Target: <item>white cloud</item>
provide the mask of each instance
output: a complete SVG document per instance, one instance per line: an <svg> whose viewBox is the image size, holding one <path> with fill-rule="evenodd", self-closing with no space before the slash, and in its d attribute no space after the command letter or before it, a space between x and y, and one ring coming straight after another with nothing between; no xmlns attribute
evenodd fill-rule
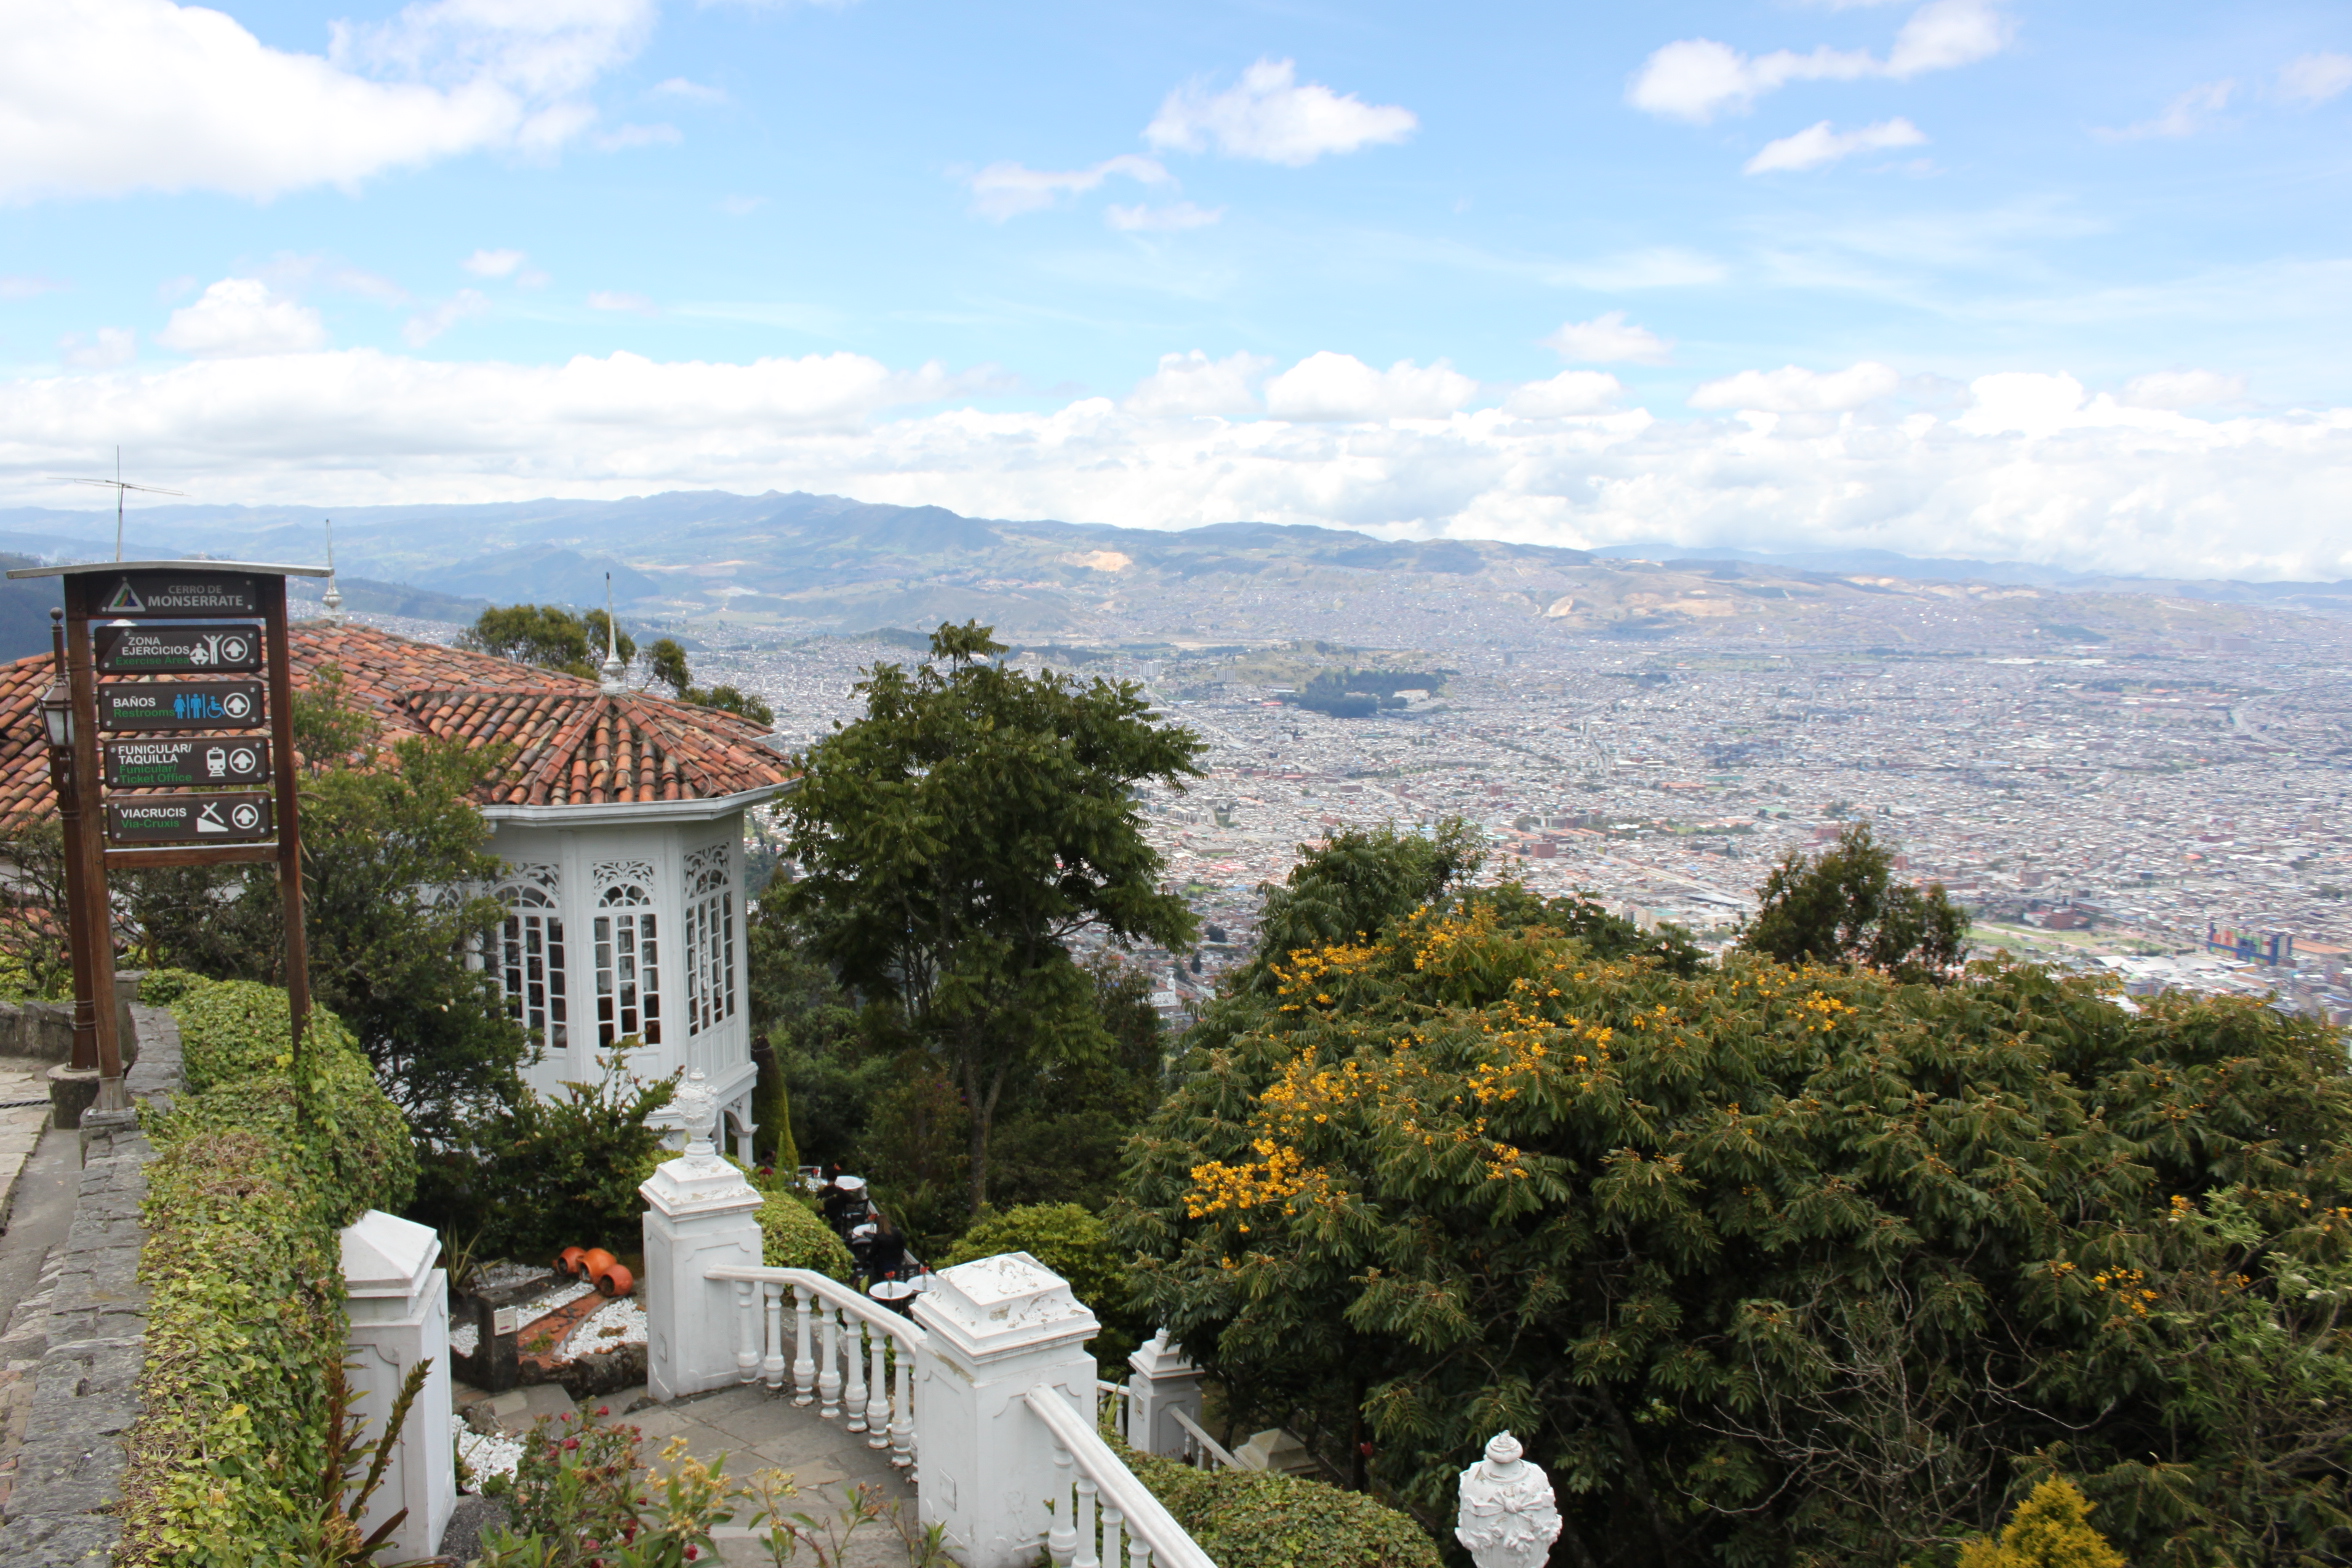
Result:
<svg viewBox="0 0 2352 1568"><path fill-rule="evenodd" d="M1837 132L1826 119L1802 131L1768 143L1743 166L1747 174L1783 171L1804 171L1839 161L1857 152L1874 151L1925 144L1928 138L1906 118L1897 117L1848 132Z"/></svg>
<svg viewBox="0 0 2352 1568"><path fill-rule="evenodd" d="M83 370L108 370L130 363L136 358L136 333L130 329L101 327L87 340L77 333L65 334L60 343L62 358L67 365Z"/></svg>
<svg viewBox="0 0 2352 1568"><path fill-rule="evenodd" d="M2352 55L2333 52L2315 52L2298 57L2280 70L2278 83L2281 94L2292 100L2309 105L2317 105L2331 100L2352 87Z"/></svg>
<svg viewBox="0 0 2352 1568"><path fill-rule="evenodd" d="M1366 146L1402 142L1419 126L1417 116L1403 107L1367 105L1354 95L1341 95L1320 84L1297 85L1294 61L1261 59L1245 70L1239 83L1221 92L1212 92L1207 79L1196 79L1170 92L1143 136L1152 147L1198 152L1212 146L1225 155L1301 167L1327 154L1352 152Z"/></svg>
<svg viewBox="0 0 2352 1568"><path fill-rule="evenodd" d="M725 89L712 85L701 84L682 77L673 77L656 84L651 90L655 94L679 98L698 103L718 104L730 101L730 95Z"/></svg>
<svg viewBox="0 0 2352 1568"><path fill-rule="evenodd" d="M1156 207L1144 204L1108 206L1105 211L1105 221L1111 228L1126 232L1173 232L1214 225L1222 219L1225 208L1204 209L1190 202L1179 201Z"/></svg>
<svg viewBox="0 0 2352 1568"><path fill-rule="evenodd" d="M1243 351L1215 361L1197 349L1184 354L1162 354L1157 371L1140 382L1121 406L1128 412L1147 417L1249 414L1260 406L1251 386L1275 361Z"/></svg>
<svg viewBox="0 0 2352 1568"><path fill-rule="evenodd" d="M1669 360L1673 344L1641 326L1629 324L1623 311L1612 311L1585 322L1570 322L1540 341L1567 360L1583 362L1624 362L1663 364Z"/></svg>
<svg viewBox="0 0 2352 1568"><path fill-rule="evenodd" d="M1012 161L991 164L969 177L975 213L999 223L1020 214L1052 207L1064 198L1093 191L1114 175L1153 185L1167 184L1172 178L1164 166L1150 158L1132 154L1115 156L1086 169L1071 171L1034 170Z"/></svg>
<svg viewBox="0 0 2352 1568"><path fill-rule="evenodd" d="M227 278L210 285L196 302L175 311L155 340L164 347L199 357L230 357L303 353L325 348L329 333L318 311L272 291L266 283L256 278Z"/></svg>
<svg viewBox="0 0 2352 1568"><path fill-rule="evenodd" d="M2210 123L2211 117L2225 110L2237 86L2233 79L2224 79L2195 86L2174 97L2163 113L2149 120L2118 128L2097 128L2094 134L2107 141L2130 141L2153 137L2182 138L2196 134Z"/></svg>
<svg viewBox="0 0 2352 1568"><path fill-rule="evenodd" d="M1705 124L1720 112L1745 112L1757 98L1791 82L1814 80L1908 79L1927 72L1955 68L1986 59L2005 47L2012 32L2007 18L1988 0L1930 0L1907 19L1883 60L1866 50L1840 50L1822 46L1804 55L1784 49L1751 58L1726 44L1703 38L1675 41L1655 51L1628 87L1628 102L1653 114Z"/></svg>
<svg viewBox="0 0 2352 1568"><path fill-rule="evenodd" d="M482 150L547 153L589 129L596 112L583 96L605 72L636 53L652 23L656 0L421 0L378 24L335 23L328 56L273 50L221 11L154 0L12 0L0 69L0 199L121 194L135 189L215 191L261 199L324 184L351 186L386 171Z"/></svg>
<svg viewBox="0 0 2352 1568"><path fill-rule="evenodd" d="M1424 368L1404 359L1382 372L1349 355L1323 350L1299 362L1266 384L1265 399L1269 412L1279 418L1312 421L1353 421L1443 417L1468 404L1478 394L1479 384L1441 361Z"/></svg>
<svg viewBox="0 0 2352 1568"><path fill-rule="evenodd" d="M2126 407L2061 376L2026 371L1978 379L1960 418L1777 420L1657 419L1639 408L1567 421L1490 408L1335 424L1261 418L1179 421L1093 396L1047 411L918 406L975 395L977 380L930 368L901 373L852 353L732 364L584 356L556 366L438 361L345 349L276 360L205 360L155 370L0 381L0 495L30 503L51 498L40 481L102 426L136 447L155 482L225 500L343 504L643 495L657 488L801 489L968 513L1176 527L1243 519L1583 546L1653 540L1766 548L1885 548L2158 575L2352 578L2352 539L2341 527L2342 496L2352 492L2352 408L2218 419Z"/></svg>
<svg viewBox="0 0 2352 1568"><path fill-rule="evenodd" d="M64 285L39 277L24 275L0 275L0 300L14 300L35 297L44 293L61 290Z"/></svg>
<svg viewBox="0 0 2352 1568"><path fill-rule="evenodd" d="M2185 410L2234 403L2244 398L2249 386L2244 376L2196 369L2147 373L2125 383L2120 401L2138 409Z"/></svg>
<svg viewBox="0 0 2352 1568"><path fill-rule="evenodd" d="M478 290L460 289L452 298L414 316L403 326L403 337L410 345L420 347L443 334L460 321L488 313L491 307L489 299Z"/></svg>
<svg viewBox="0 0 2352 1568"><path fill-rule="evenodd" d="M618 126L613 131L595 134L593 142L601 150L612 151L659 145L675 145L683 141L682 133L674 126L664 123L645 125L631 123Z"/></svg>
<svg viewBox="0 0 2352 1568"><path fill-rule="evenodd" d="M1554 269L1547 280L1606 293L1643 288L1701 286L1725 281L1730 270L1715 258L1677 247L1663 246L1621 253Z"/></svg>
<svg viewBox="0 0 2352 1568"><path fill-rule="evenodd" d="M1865 360L1843 371L1828 373L1816 372L1792 365L1772 372L1750 370L1700 385L1688 400L1693 408L1767 411L1777 413L1814 413L1852 410L1892 394L1899 386L1899 374L1890 366Z"/></svg>
<svg viewBox="0 0 2352 1568"><path fill-rule="evenodd" d="M658 314L658 308L650 298L638 293L623 291L591 291L586 297L586 302L591 308L599 311L636 313L648 316Z"/></svg>
<svg viewBox="0 0 2352 1568"><path fill-rule="evenodd" d="M461 264L465 271L478 277L500 279L512 277L522 268L528 257L524 251L512 249L478 249Z"/></svg>
<svg viewBox="0 0 2352 1568"><path fill-rule="evenodd" d="M1503 403L1504 413L1533 420L1597 414L1615 407L1626 391L1616 377L1605 372L1570 370L1545 380L1528 383L1516 388Z"/></svg>

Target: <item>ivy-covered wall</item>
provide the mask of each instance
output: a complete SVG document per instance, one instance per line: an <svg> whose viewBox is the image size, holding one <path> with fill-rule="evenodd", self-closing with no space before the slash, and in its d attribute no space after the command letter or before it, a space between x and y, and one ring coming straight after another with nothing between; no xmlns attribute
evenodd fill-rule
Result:
<svg viewBox="0 0 2352 1568"><path fill-rule="evenodd" d="M330 1013L314 1012L298 1074L283 991L248 983L211 983L162 973L150 977L144 999L169 1001L180 1026L188 1094L146 1127L158 1155L149 1172L140 1278L151 1290L146 1362L139 1381L140 1415L128 1437L117 1564L232 1568L307 1559L318 1534L317 1495L326 1461L326 1371L345 1350L338 1230L370 1207L397 1210L407 1201L415 1180L414 1152L404 1119L377 1085L351 1034Z"/></svg>

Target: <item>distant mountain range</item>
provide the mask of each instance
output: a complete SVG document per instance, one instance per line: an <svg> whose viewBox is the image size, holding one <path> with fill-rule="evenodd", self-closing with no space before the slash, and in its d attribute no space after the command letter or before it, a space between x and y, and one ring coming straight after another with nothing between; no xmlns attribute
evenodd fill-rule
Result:
<svg viewBox="0 0 2352 1568"><path fill-rule="evenodd" d="M2086 575L2013 563L1917 558L1879 551L1791 553L1633 545L1592 551L1474 540L1385 541L1342 529L1238 522L1174 531L965 517L942 508L893 506L801 493L676 492L620 501L544 501L335 509L330 515L347 606L425 619L465 620L487 602L602 603L608 571L617 603L642 620L718 619L794 635L927 626L976 616L1024 638L1344 637L1423 645L1492 617L1635 638L1740 633L1774 624L1853 637L1931 638L1956 615L2002 634L2092 642L2120 633L2231 635L2249 628L2221 608L2352 615L2352 583L2187 582ZM167 505L133 512L126 555L153 558L189 555L315 563L326 559L325 509ZM0 549L51 559L100 559L112 551L114 519L99 512L0 509Z"/></svg>

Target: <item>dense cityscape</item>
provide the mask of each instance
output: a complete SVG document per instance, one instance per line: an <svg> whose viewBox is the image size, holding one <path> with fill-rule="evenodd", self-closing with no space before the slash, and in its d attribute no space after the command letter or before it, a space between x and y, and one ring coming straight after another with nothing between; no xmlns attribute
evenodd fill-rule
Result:
<svg viewBox="0 0 2352 1568"><path fill-rule="evenodd" d="M1513 875L1541 893L1587 892L1640 923L1675 922L1710 946L1729 941L1771 864L1866 819L1912 881L1939 881L1972 913L1971 948L2108 971L2131 993L2176 988L2266 994L2337 1022L2352 1021L2343 963L2352 947L2352 855L2334 829L2345 803L2347 629L2335 618L2108 595L2071 598L1977 585L1905 585L1875 618L1835 607L1819 641L1797 642L1783 614L1736 628L1693 616L1681 635L1644 640L1474 594L1399 587L1358 596L1357 643L1342 642L1347 599L1316 592L1168 595L1153 610L1161 637L1016 646L1017 662L1140 683L1160 708L1210 744L1190 790L1146 795L1152 837L1205 923L1199 960L1147 951L1165 1010L1187 1011L1249 943L1263 882L1281 880L1301 847L1342 828L1421 827L1458 815L1486 833L1490 875ZM854 683L873 662L919 657L919 635L804 636L715 616L679 621L702 670L771 702L783 748L803 747L858 711ZM1317 671L1402 671L1389 707L1340 718L1298 704ZM2108 627L2065 626L2078 642L2053 646L2047 623L2064 613ZM1363 646L1365 631L1416 633L1420 647ZM2041 601L2034 623L2003 618L2019 598ZM406 630L447 638L457 627L398 621Z"/></svg>

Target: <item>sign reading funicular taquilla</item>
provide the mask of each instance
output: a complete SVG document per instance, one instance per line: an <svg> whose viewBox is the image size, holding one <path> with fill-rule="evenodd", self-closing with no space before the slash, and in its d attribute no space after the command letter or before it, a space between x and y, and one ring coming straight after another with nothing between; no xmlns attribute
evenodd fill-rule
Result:
<svg viewBox="0 0 2352 1568"><path fill-rule="evenodd" d="M261 641L258 628L250 625L190 623L148 625L132 624L99 626L96 633L97 667L101 674L256 671L261 668Z"/></svg>
<svg viewBox="0 0 2352 1568"><path fill-rule="evenodd" d="M189 681L185 682L111 683L98 687L98 719L101 730L250 729L264 724L262 681Z"/></svg>
<svg viewBox="0 0 2352 1568"><path fill-rule="evenodd" d="M103 750L105 784L113 788L183 787L210 784L246 784L266 782L270 776L269 742L258 738L224 737L188 737L152 740L109 741Z"/></svg>
<svg viewBox="0 0 2352 1568"><path fill-rule="evenodd" d="M260 615L261 599L257 579L244 573L214 572L193 568L127 572L118 577L101 578L92 590L91 613L94 618L143 617L182 618L208 616Z"/></svg>

